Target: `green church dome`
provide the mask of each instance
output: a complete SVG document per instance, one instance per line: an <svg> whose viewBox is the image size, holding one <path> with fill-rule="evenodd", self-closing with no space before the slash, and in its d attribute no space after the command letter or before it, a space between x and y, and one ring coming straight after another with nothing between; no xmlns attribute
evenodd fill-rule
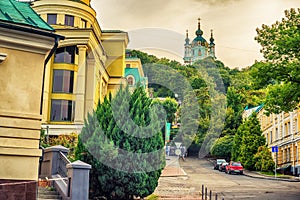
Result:
<svg viewBox="0 0 300 200"><path fill-rule="evenodd" d="M200 17L198 20L198 28L195 33L197 36L192 42L193 45L198 45L198 44L202 45L202 46L207 44L207 41L202 37L203 33L203 32L200 28Z"/></svg>

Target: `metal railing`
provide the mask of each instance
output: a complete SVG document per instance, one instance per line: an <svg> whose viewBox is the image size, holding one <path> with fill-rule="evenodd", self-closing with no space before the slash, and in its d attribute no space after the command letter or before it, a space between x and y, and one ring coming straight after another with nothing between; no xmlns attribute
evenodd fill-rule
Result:
<svg viewBox="0 0 300 200"><path fill-rule="evenodd" d="M61 152L59 152L58 168L58 174L62 176L63 177L67 177L67 167L66 169L67 164L70 164L71 163L65 155Z"/></svg>

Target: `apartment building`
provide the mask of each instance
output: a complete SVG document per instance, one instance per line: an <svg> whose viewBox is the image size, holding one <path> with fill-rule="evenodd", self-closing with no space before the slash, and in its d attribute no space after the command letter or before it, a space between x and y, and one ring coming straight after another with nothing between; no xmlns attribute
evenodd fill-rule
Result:
<svg viewBox="0 0 300 200"><path fill-rule="evenodd" d="M261 127L263 134L266 138L267 144L270 149L274 146L278 146L278 153L272 153L275 162L276 158L278 166L279 167L292 174L296 175L300 175L300 162L299 158L300 146L300 132L299 134L300 126L300 110L295 110L291 112L285 113L283 112L279 114L270 114L269 116L265 115L264 108L258 111L257 115L260 122Z"/></svg>

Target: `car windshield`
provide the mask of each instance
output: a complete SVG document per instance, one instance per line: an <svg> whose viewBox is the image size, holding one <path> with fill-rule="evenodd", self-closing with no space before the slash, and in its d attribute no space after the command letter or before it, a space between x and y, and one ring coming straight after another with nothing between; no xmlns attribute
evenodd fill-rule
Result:
<svg viewBox="0 0 300 200"><path fill-rule="evenodd" d="M224 159L218 159L217 162L217 164L220 164L226 162Z"/></svg>
<svg viewBox="0 0 300 200"><path fill-rule="evenodd" d="M235 162L234 163L233 161L232 166L241 166L241 163Z"/></svg>
<svg viewBox="0 0 300 200"><path fill-rule="evenodd" d="M229 164L226 162L221 164L224 166Z"/></svg>

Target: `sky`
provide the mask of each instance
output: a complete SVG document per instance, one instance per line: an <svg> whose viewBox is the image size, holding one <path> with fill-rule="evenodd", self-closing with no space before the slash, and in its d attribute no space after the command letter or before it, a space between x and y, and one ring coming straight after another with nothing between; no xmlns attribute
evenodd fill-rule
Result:
<svg viewBox="0 0 300 200"><path fill-rule="evenodd" d="M216 57L226 65L231 68L243 68L252 65L257 60L262 60L263 56L259 51L261 46L253 39L256 35L256 28L261 28L262 24L271 25L284 17L284 10L292 8L296 8L300 7L300 0L150 0L92 0L92 7L96 10L98 19L100 26L103 30L111 29L122 30L128 32L130 41L127 48L141 50L159 57L165 57L182 62L184 51L184 42L186 31L188 28L190 39L194 39L198 21L197 19L201 17L201 28L204 32L203 36L208 42L210 37L210 31L212 28L216 46Z"/></svg>

